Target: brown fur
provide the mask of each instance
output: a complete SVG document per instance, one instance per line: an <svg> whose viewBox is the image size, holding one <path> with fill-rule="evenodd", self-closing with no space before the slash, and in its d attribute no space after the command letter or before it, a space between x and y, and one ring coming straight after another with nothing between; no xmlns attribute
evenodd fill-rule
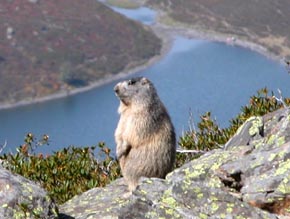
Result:
<svg viewBox="0 0 290 219"><path fill-rule="evenodd" d="M164 106L159 98L153 85L147 78L135 78L130 80L118 83L114 89L120 100L120 105L118 111L120 115L120 119L115 132L115 138L117 146L116 151L123 175L129 187L129 191L133 191L137 187L139 178L143 176L146 177L152 177L165 178L166 174L172 170L174 164L176 148L175 147L176 142L174 129L169 116Z"/></svg>

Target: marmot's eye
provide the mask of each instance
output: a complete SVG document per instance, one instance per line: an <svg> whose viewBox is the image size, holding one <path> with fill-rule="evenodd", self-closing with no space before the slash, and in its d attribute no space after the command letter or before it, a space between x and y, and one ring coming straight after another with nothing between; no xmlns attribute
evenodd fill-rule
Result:
<svg viewBox="0 0 290 219"><path fill-rule="evenodd" d="M134 85L136 82L136 80L129 80L128 83L128 85Z"/></svg>

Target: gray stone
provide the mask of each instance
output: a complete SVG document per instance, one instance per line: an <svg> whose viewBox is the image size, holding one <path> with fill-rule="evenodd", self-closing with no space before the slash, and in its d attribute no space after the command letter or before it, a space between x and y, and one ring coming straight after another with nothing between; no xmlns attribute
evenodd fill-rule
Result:
<svg viewBox="0 0 290 219"><path fill-rule="evenodd" d="M280 110L262 117L253 117L246 121L236 134L227 144L227 148L210 151L199 158L188 163L169 174L165 180L143 178L137 190L130 196L126 195L127 191L123 179L117 180L105 188L97 188L75 197L60 207L61 216L66 219L71 218L81 219L88 218L209 218L213 219L224 218L286 218L290 216L290 118L288 110Z"/></svg>
<svg viewBox="0 0 290 219"><path fill-rule="evenodd" d="M44 189L32 182L26 179L21 176L14 174L4 169L0 166L0 219L5 218L9 219L16 218L14 219L27 218L56 218L58 209L54 203L47 194Z"/></svg>

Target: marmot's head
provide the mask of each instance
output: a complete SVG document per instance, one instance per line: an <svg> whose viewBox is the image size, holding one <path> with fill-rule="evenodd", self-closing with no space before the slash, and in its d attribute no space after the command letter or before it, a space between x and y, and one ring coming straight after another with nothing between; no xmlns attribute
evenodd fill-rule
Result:
<svg viewBox="0 0 290 219"><path fill-rule="evenodd" d="M127 105L127 106L131 104L140 104L145 105L149 103L152 103L157 96L156 91L152 83L147 78L143 77L136 77L138 78L133 78L129 80L121 82L118 83L114 88L115 93L123 104Z"/></svg>

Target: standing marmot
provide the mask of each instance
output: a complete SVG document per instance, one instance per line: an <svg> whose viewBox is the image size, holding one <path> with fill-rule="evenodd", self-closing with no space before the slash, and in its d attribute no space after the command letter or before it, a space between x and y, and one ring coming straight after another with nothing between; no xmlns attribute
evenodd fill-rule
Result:
<svg viewBox="0 0 290 219"><path fill-rule="evenodd" d="M139 77L126 81L118 83L113 89L120 100L120 105L118 111L120 115L120 119L115 132L115 138L117 146L116 150L117 158L120 163L122 173L128 185L131 192L137 187L140 176L151 177L165 178L166 174L172 170L175 161L176 145L175 131L168 114L163 104L159 98L153 85L149 80L143 77Z"/></svg>

